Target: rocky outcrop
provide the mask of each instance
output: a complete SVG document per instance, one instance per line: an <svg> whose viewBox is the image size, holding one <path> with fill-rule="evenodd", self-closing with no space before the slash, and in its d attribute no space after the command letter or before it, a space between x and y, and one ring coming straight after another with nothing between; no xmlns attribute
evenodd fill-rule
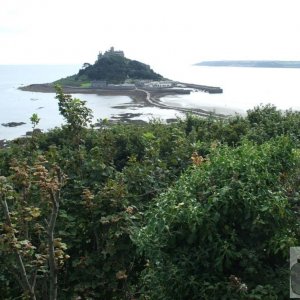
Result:
<svg viewBox="0 0 300 300"><path fill-rule="evenodd" d="M2 139L1 141L0 139L0 149L5 148L7 147L8 141L6 139Z"/></svg>
<svg viewBox="0 0 300 300"><path fill-rule="evenodd" d="M20 126L26 124L25 122L10 122L6 123L2 123L1 125L7 127L15 127Z"/></svg>

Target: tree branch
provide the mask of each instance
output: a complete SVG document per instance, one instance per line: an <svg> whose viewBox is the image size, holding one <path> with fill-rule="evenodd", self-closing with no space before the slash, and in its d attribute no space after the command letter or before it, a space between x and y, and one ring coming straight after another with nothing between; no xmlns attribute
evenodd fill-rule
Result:
<svg viewBox="0 0 300 300"><path fill-rule="evenodd" d="M50 193L51 201L53 205L51 214L47 230L48 237L49 257L50 279L50 295L49 299L52 300L56 300L57 298L58 279L57 278L58 269L55 257L54 238L54 231L59 209L59 200L56 196L54 191L51 188Z"/></svg>
<svg viewBox="0 0 300 300"><path fill-rule="evenodd" d="M30 284L29 281L22 257L20 253L17 249L14 249L16 256L20 274L21 276L22 285L21 285L24 291L28 292L32 300L35 300L36 298L34 290ZM11 228L12 228L12 224L10 216L9 210L6 199L4 198L0 200L3 207L5 216L6 218L7 225ZM12 239L16 239L14 232L12 230Z"/></svg>

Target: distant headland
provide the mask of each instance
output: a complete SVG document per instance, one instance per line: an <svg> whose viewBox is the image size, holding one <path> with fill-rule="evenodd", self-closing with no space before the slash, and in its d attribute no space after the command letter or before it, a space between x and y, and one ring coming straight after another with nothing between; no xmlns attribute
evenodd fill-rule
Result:
<svg viewBox="0 0 300 300"><path fill-rule="evenodd" d="M264 68L300 68L300 61L292 61L270 60L221 60L219 61L205 61L198 63L194 64L197 66L203 66L222 67L243 67Z"/></svg>
<svg viewBox="0 0 300 300"><path fill-rule="evenodd" d="M156 106L162 108L169 108L187 112L192 111L188 109L168 106L163 104L159 101L160 97L177 94L190 94L191 91L200 91L214 94L224 92L220 87L216 87L179 82L168 79L153 71L150 66L144 63L126 58L122 50L116 50L112 47L107 51L99 53L97 59L94 64L84 63L78 73L51 83L39 84L33 84L18 88L24 91L41 92L49 93L50 92L55 92L55 85L58 84L63 87L64 92L72 94L77 93L84 93L104 95L123 95L131 97L133 100L148 105ZM208 113L203 110L199 109L192 112L204 115Z"/></svg>

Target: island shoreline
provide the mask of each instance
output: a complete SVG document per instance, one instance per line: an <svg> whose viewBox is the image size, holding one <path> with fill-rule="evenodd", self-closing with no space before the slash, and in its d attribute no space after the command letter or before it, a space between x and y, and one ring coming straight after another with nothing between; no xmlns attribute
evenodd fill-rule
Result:
<svg viewBox="0 0 300 300"><path fill-rule="evenodd" d="M141 104L146 107L158 107L162 109L171 109L179 111L185 113L191 113L196 114L200 116L206 117L212 115L222 118L227 117L226 115L222 114L218 114L199 108L185 108L163 104L160 100L163 96L190 94L192 88L193 89L204 91L209 91L212 93L221 93L223 90L217 87L212 87L193 84L183 83L188 89L162 89L164 88L150 89L138 88L125 90L123 89L113 89L91 88L86 88L67 86L63 86L64 93L71 94L94 94L102 96L127 96L131 98L134 103ZM31 85L19 87L20 90L25 91L33 92L50 93L56 93L55 88L53 84L31 84Z"/></svg>

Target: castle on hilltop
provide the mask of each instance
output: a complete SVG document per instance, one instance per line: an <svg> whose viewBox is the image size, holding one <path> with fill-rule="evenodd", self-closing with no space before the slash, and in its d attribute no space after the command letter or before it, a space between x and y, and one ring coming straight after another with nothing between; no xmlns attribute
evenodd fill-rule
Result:
<svg viewBox="0 0 300 300"><path fill-rule="evenodd" d="M110 55L115 55L123 57L125 57L124 52L120 50L115 50L114 47L111 47L110 49L104 52L104 54L101 53L103 52L99 52L98 56L98 60L102 58L103 57L112 56Z"/></svg>
<svg viewBox="0 0 300 300"><path fill-rule="evenodd" d="M114 50L114 47L111 47L109 50L104 53L104 55L118 55L124 57L124 52L120 50Z"/></svg>

